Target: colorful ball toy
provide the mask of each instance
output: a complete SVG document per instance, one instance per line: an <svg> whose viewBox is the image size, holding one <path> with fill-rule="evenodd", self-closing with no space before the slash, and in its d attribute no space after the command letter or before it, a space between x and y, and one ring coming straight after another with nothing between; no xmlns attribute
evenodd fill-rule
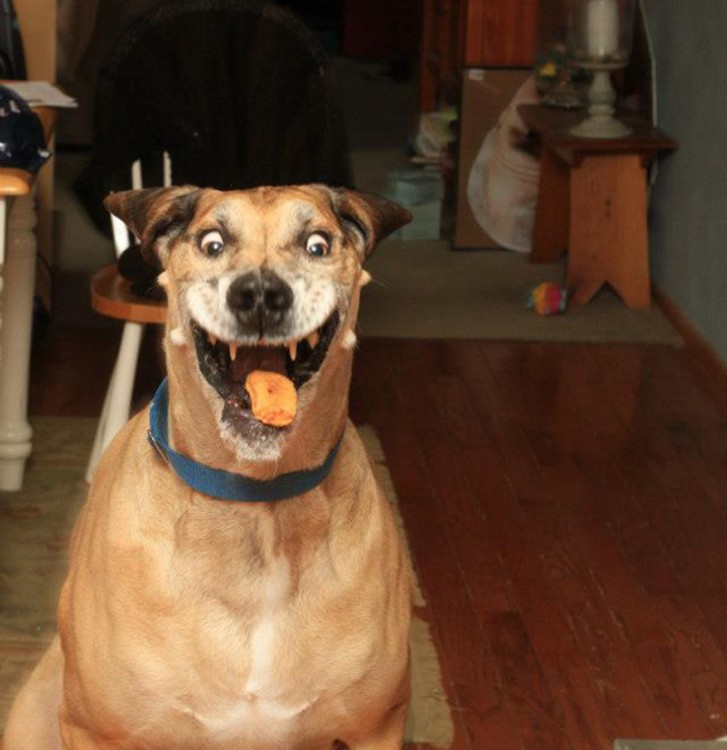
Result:
<svg viewBox="0 0 727 750"><path fill-rule="evenodd" d="M545 316L559 314L566 312L568 294L567 290L554 283L547 282L539 285L530 292L527 305L528 308L533 309L540 315Z"/></svg>

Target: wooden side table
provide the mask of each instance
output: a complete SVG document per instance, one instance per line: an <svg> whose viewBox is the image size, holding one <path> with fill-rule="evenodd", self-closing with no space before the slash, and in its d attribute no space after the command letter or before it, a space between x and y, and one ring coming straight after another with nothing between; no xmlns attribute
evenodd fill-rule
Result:
<svg viewBox="0 0 727 750"><path fill-rule="evenodd" d="M554 262L568 249L567 286L574 304L587 304L604 283L608 283L629 307L648 308L651 300L647 224L647 168L657 151L676 149L677 143L641 118L633 116L620 118L634 130L630 136L614 139L587 139L570 135L570 128L584 117L584 113L550 108L539 105L521 105L518 110L529 129L540 138L540 179L531 257L532 262Z"/></svg>

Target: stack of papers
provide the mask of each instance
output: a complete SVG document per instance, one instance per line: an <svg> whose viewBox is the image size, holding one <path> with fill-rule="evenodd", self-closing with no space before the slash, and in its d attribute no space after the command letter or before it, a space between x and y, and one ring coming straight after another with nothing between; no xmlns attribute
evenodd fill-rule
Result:
<svg viewBox="0 0 727 750"><path fill-rule="evenodd" d="M29 106L41 106L67 108L74 108L78 106L77 101L63 92L51 83L43 81L15 81L11 82L4 82L3 85L14 92L25 100Z"/></svg>

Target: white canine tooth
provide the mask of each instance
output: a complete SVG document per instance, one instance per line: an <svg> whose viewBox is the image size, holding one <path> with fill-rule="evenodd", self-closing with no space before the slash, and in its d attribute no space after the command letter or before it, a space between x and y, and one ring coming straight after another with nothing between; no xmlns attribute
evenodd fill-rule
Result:
<svg viewBox="0 0 727 750"><path fill-rule="evenodd" d="M291 340L288 345L289 349L289 354L292 361L296 361L297 351L297 341Z"/></svg>
<svg viewBox="0 0 727 750"><path fill-rule="evenodd" d="M181 327L177 327L170 330L169 336L171 343L177 346L184 346L186 343L185 335Z"/></svg>
<svg viewBox="0 0 727 750"><path fill-rule="evenodd" d="M236 342L229 342L229 351L231 360L233 361L235 360L237 355L238 345Z"/></svg>
<svg viewBox="0 0 727 750"><path fill-rule="evenodd" d="M306 338L312 350L315 348L319 342L320 338L318 332L314 332L309 335Z"/></svg>
<svg viewBox="0 0 727 750"><path fill-rule="evenodd" d="M208 331L207 335L209 343L214 347L217 343L217 337L211 333L209 332Z"/></svg>
<svg viewBox="0 0 727 750"><path fill-rule="evenodd" d="M360 280L360 284L362 287L366 285L370 282L372 278L370 273L366 270L362 270Z"/></svg>
<svg viewBox="0 0 727 750"><path fill-rule="evenodd" d="M353 331L349 329L345 333L342 339L341 344L343 349L353 349L356 344L357 340L357 336Z"/></svg>

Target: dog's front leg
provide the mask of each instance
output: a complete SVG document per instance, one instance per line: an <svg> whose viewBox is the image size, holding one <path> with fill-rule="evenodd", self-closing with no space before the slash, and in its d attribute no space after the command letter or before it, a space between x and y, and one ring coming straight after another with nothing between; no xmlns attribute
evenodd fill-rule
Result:
<svg viewBox="0 0 727 750"><path fill-rule="evenodd" d="M56 637L48 649L14 703L5 728L4 744L0 739L0 746L8 750L61 750L61 741L58 723L58 708L61 701L63 660L59 639Z"/></svg>
<svg viewBox="0 0 727 750"><path fill-rule="evenodd" d="M61 715L61 733L63 744L63 750L118 750L118 748L125 746L120 741L94 736L84 729L64 721Z"/></svg>

